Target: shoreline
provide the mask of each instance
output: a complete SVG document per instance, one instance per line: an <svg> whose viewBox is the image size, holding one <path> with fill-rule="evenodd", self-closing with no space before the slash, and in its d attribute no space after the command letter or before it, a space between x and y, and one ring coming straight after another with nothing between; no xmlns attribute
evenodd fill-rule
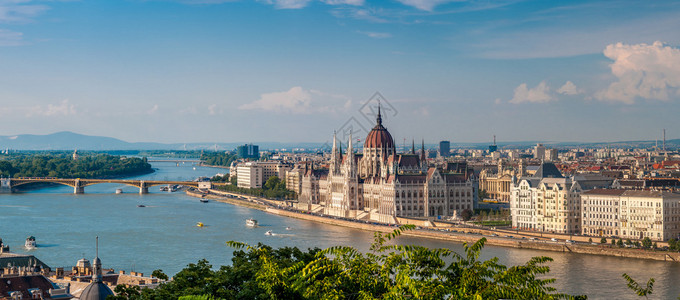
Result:
<svg viewBox="0 0 680 300"><path fill-rule="evenodd" d="M474 243L482 237L487 239L486 245L523 249L527 249L548 251L610 256L641 259L648 259L671 262L680 262L680 253L676 252L646 250L642 249L613 247L609 244L580 244L550 241L550 238L557 235L545 234L539 239L536 232L521 232L513 230L494 230L481 228L461 227L452 226L448 227L421 229L423 228L401 232L405 236L434 239L462 243ZM207 193L203 193L190 189L185 194L194 197L203 198L264 211L276 215L327 224L375 232L389 233L394 230L396 226L391 226L369 223L362 221L352 221L277 208L285 203L250 196L215 190L211 190ZM507 234L524 235L537 238L533 240L509 236ZM581 240L592 237L577 236ZM506 235L505 237L495 236L500 234Z"/></svg>

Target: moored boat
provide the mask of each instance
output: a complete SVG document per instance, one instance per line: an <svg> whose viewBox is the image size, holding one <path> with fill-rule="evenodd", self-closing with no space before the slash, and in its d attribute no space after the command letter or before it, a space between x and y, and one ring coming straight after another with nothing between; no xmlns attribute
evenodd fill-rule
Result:
<svg viewBox="0 0 680 300"><path fill-rule="evenodd" d="M34 236L30 236L26 239L25 244L25 248L29 249L33 249L36 248L36 241Z"/></svg>
<svg viewBox="0 0 680 300"><path fill-rule="evenodd" d="M254 227L258 225L258 224L257 220L250 218L246 220L246 225L252 227Z"/></svg>

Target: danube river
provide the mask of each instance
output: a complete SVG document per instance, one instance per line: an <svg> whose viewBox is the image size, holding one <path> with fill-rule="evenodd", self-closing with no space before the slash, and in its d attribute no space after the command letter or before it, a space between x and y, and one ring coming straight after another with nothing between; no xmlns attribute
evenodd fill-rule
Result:
<svg viewBox="0 0 680 300"><path fill-rule="evenodd" d="M188 264L206 258L215 266L230 264L232 250L224 242L231 240L255 244L261 242L275 247L296 246L301 248L349 245L367 251L374 233L278 216L259 211L212 201L204 203L181 192L160 192L158 187L152 187L149 194L139 196L137 188L113 184L101 184L86 187L85 194L75 195L71 187L50 187L23 193L0 195L0 236L13 252L33 254L51 267L72 267L80 257L91 259L95 256L95 236L101 237L99 254L105 268L148 273L159 268L171 276ZM591 299L638 299L627 287L621 273L627 273L642 282L651 277L655 278L653 299L675 299L680 293L680 263L540 251L487 246L482 253L482 259L498 257L501 263L511 265L524 263L533 256L552 256L550 277L558 278L554 286L560 291L572 294L586 294ZM179 164L164 162L153 162L156 173L135 177L150 180L191 180L199 176L210 176L226 171L218 168L194 167L189 163ZM462 244L401 236L397 242L435 247L443 247L462 252ZM23 248L24 239L31 235L36 237L38 249L28 251ZM244 225L245 220L251 217L259 221L260 227L249 228ZM123 188L124 194L114 194L117 188ZM263 235L268 230L274 231L274 236ZM196 227L197 222L205 223L205 227Z"/></svg>

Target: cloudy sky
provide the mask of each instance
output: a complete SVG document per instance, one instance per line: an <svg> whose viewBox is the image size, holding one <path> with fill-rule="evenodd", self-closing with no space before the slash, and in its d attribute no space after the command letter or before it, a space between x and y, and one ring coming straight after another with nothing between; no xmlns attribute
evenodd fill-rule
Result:
<svg viewBox="0 0 680 300"><path fill-rule="evenodd" d="M495 134L499 141L616 141L660 138L663 127L669 138L680 138L680 1L587 1L303 0L224 1L220 0L137 0L81 1L0 0L0 135L43 134L66 130L84 134L110 136L128 141L183 142L323 142L331 139L333 131L373 126L364 104L379 91L387 110L383 121L398 143L414 138L434 142L445 139L457 142L486 142Z"/></svg>

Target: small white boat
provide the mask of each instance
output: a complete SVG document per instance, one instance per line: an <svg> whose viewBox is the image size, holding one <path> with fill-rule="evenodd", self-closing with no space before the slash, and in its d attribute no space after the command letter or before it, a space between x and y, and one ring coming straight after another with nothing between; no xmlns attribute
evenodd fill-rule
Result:
<svg viewBox="0 0 680 300"><path fill-rule="evenodd" d="M120 188L119 188L115 190L115 193L118 194L122 194L123 192L124 191Z"/></svg>
<svg viewBox="0 0 680 300"><path fill-rule="evenodd" d="M32 249L36 248L36 243L35 238L34 236L30 236L26 239L25 244L25 248L28 249Z"/></svg>
<svg viewBox="0 0 680 300"><path fill-rule="evenodd" d="M252 227L256 227L258 224L257 220L250 218L246 220L246 225Z"/></svg>
<svg viewBox="0 0 680 300"><path fill-rule="evenodd" d="M292 228L290 227L286 227L286 230L292 230Z"/></svg>
<svg viewBox="0 0 680 300"><path fill-rule="evenodd" d="M274 233L270 230L266 232L265 231L265 235L272 236L273 234Z"/></svg>

